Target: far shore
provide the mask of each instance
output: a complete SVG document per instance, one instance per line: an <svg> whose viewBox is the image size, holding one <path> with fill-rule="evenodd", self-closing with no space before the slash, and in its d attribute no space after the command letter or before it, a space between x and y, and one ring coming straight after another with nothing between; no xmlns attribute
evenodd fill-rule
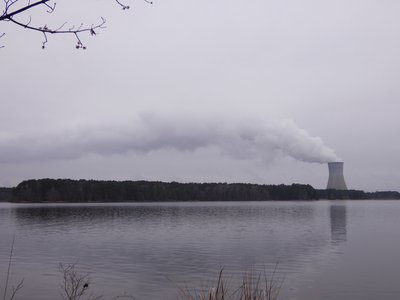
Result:
<svg viewBox="0 0 400 300"><path fill-rule="evenodd" d="M400 199L400 193L396 191L387 191L367 192L360 190L350 190L316 189L307 184L275 185L266 185L246 183L186 183L151 181L110 181L88 180L54 179L35 179L22 182L15 187L7 188L0 188L0 202L25 203L114 203L173 202L185 202L250 201L305 201L328 200L396 200Z"/></svg>

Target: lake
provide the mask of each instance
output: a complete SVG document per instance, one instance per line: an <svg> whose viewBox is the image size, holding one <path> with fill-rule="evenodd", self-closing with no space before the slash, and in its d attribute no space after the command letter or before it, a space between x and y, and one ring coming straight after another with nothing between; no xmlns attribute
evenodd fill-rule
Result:
<svg viewBox="0 0 400 300"><path fill-rule="evenodd" d="M274 279L283 281L279 299L400 299L400 201L378 200L364 201L260 202L222 202L87 204L20 204L0 203L0 290L2 296L13 235L15 242L10 277L10 285L14 285L24 277L24 288L18 292L16 299L45 300L60 299L60 287L62 276L58 269L59 263L67 264L76 263L78 270L90 273L91 282L89 291L106 299L124 295L131 295L138 299L178 299L180 289L198 290L215 286L221 267L228 284L236 289L246 271L251 271L255 274L266 274L270 279L275 268Z"/></svg>

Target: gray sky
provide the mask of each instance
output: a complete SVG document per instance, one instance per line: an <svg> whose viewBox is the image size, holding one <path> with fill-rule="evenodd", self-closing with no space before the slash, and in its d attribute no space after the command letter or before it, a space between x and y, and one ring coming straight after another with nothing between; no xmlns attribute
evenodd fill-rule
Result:
<svg viewBox="0 0 400 300"><path fill-rule="evenodd" d="M369 190L400 190L399 98L400 94L400 41L397 36L400 26L400 2L395 0L275 1L207 1L181 0L157 1L152 6L140 1L130 2L132 9L123 12L112 0L59 0L56 14L32 13L32 23L54 27L64 22L95 24L103 15L107 20L107 28L94 37L81 35L88 50L76 50L74 37L51 35L45 51L41 49L42 35L1 23L0 30L7 33L0 41L6 47L0 50L1 71L0 76L0 186L12 186L28 178L80 178L138 180L244 182L275 184L308 183L317 188L325 188L328 176L326 161L339 159L345 162L345 178L349 188Z"/></svg>

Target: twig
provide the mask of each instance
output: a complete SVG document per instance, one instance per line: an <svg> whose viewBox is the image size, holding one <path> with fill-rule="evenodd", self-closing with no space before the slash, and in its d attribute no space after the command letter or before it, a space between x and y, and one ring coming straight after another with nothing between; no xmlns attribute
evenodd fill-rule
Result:
<svg viewBox="0 0 400 300"><path fill-rule="evenodd" d="M11 265L13 253L15 239L15 235L14 234L12 242L11 247L9 258L9 261L8 266L6 279L4 291L3 300L7 299L6 298L7 291L9 279Z"/></svg>
<svg viewBox="0 0 400 300"><path fill-rule="evenodd" d="M18 284L17 287L14 288L13 286L12 290L12 294L10 298L10 300L13 300L14 297L19 290L22 289L24 280L23 278Z"/></svg>
<svg viewBox="0 0 400 300"><path fill-rule="evenodd" d="M4 291L3 300L6 300L7 293L9 280L11 268L12 261L14 249L15 237L15 233L13 236L13 240L12 240L9 258L8 267L6 277L6 279ZM9 300L13 300L14 297L19 290L22 289L24 280L23 278L18 284L15 288L13 285L12 289L11 296Z"/></svg>

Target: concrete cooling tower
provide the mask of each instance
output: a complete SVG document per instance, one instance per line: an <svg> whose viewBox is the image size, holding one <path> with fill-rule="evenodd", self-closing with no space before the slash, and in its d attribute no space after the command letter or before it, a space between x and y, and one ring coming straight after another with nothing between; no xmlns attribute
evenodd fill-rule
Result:
<svg viewBox="0 0 400 300"><path fill-rule="evenodd" d="M327 187L327 189L346 190L347 190L347 187L344 179L343 170L343 162L330 162L329 164L328 162L329 173L329 177Z"/></svg>

